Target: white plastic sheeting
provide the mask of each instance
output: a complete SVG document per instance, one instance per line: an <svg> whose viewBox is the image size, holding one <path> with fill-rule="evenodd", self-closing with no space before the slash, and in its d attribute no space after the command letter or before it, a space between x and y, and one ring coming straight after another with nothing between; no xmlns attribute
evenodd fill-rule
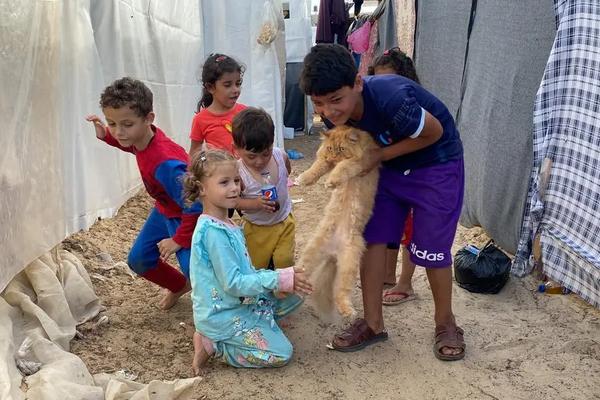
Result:
<svg viewBox="0 0 600 400"><path fill-rule="evenodd" d="M276 133L275 146L283 148L283 89L285 65L285 40L283 14L280 0L254 0L250 1L230 0L201 0L203 19L204 45L205 55L216 52L229 55L245 65L246 69L243 79L242 91L239 101L250 106L261 107L270 114L274 121ZM265 45L258 45L257 39L264 24L274 25L277 29L277 35L274 41Z"/></svg>
<svg viewBox="0 0 600 400"><path fill-rule="evenodd" d="M312 38L310 4L309 0L288 0L290 17L285 20L285 31L286 59L287 63L302 62L305 55L309 52L312 45Z"/></svg>
<svg viewBox="0 0 600 400"><path fill-rule="evenodd" d="M203 58L200 6L198 1L167 2L146 0L48 1L0 0L0 72L2 92L0 96L0 203L0 291L26 265L75 231L89 227L98 217L109 217L137 188L140 182L134 157L108 147L96 139L92 127L83 120L87 113L100 113L98 101L102 89L113 80L127 75L143 80L154 93L157 124L181 144L187 148L189 127L200 91L195 73Z"/></svg>
<svg viewBox="0 0 600 400"><path fill-rule="evenodd" d="M70 340L76 335L76 325L92 320L100 311L100 303L92 288L92 283L82 263L73 255L66 251L55 248L26 267L12 280L0 296L0 364L0 400L7 400L128 400L140 400L161 399L186 400L191 398L194 386L202 378L181 379L170 382L152 381L148 384L133 382L111 374L97 374L92 376L80 358L68 352ZM86 332L94 331L102 319L88 325Z"/></svg>

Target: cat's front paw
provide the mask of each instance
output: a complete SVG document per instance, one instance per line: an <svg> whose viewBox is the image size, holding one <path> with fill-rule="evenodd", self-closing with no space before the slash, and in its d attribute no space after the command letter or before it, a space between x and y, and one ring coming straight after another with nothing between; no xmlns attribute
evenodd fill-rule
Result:
<svg viewBox="0 0 600 400"><path fill-rule="evenodd" d="M302 173L294 180L294 184L300 186L305 186L313 184L315 180L314 181L313 177L308 174L304 173Z"/></svg>
<svg viewBox="0 0 600 400"><path fill-rule="evenodd" d="M328 178L324 183L326 187L332 189L338 187L341 183L341 181L337 179Z"/></svg>

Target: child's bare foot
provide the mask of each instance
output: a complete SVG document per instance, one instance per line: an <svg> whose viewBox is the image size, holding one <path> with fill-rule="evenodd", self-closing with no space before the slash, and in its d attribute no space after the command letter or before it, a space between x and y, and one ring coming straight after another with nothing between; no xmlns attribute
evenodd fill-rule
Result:
<svg viewBox="0 0 600 400"><path fill-rule="evenodd" d="M181 291L177 292L172 292L169 290L165 290L165 294L159 303L159 307L164 310L167 310L173 307L177 302L180 297L191 290L191 285L188 279L185 286Z"/></svg>
<svg viewBox="0 0 600 400"><path fill-rule="evenodd" d="M203 369L210 357L204 346L202 342L202 335L198 332L194 332L193 339L194 350L194 354L192 366L193 370L195 376L202 375Z"/></svg>
<svg viewBox="0 0 600 400"><path fill-rule="evenodd" d="M290 316L288 316L278 320L277 323L280 328L288 328L292 327L292 320Z"/></svg>
<svg viewBox="0 0 600 400"><path fill-rule="evenodd" d="M275 298L279 299L283 299L287 297L289 293L278 291L273 291L273 294Z"/></svg>
<svg viewBox="0 0 600 400"><path fill-rule="evenodd" d="M396 285L389 289L384 289L382 297L382 303L385 305L395 305L403 303L407 301L414 300L416 296L411 284L404 284L399 281Z"/></svg>

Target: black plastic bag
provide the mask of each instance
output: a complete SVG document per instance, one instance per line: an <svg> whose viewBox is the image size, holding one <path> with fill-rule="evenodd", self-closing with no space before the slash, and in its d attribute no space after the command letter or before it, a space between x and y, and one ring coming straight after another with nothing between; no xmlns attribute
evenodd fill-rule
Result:
<svg viewBox="0 0 600 400"><path fill-rule="evenodd" d="M480 250L471 245L465 246L456 253L454 261L454 274L457 284L462 288L475 293L483 293L494 294L499 292L506 283L509 277L511 262L510 258L495 246L491 240Z"/></svg>

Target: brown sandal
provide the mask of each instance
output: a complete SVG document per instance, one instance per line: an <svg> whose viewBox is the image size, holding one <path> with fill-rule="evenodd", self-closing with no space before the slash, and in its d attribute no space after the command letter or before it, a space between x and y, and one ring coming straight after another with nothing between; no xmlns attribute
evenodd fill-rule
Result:
<svg viewBox="0 0 600 400"><path fill-rule="evenodd" d="M370 328L365 320L361 318L356 320L347 328L342 331L342 333L335 335L334 340L327 346L331 349L342 352L352 352L360 350L372 344L389 339L388 338L388 333L384 330L377 334Z"/></svg>
<svg viewBox="0 0 600 400"><path fill-rule="evenodd" d="M440 360L447 361L455 361L464 358L466 345L464 341L464 333L463 329L453 324L442 326L437 326L435 329L435 342L433 348L434 355ZM441 351L444 347L458 349L462 351L454 355L445 354Z"/></svg>

